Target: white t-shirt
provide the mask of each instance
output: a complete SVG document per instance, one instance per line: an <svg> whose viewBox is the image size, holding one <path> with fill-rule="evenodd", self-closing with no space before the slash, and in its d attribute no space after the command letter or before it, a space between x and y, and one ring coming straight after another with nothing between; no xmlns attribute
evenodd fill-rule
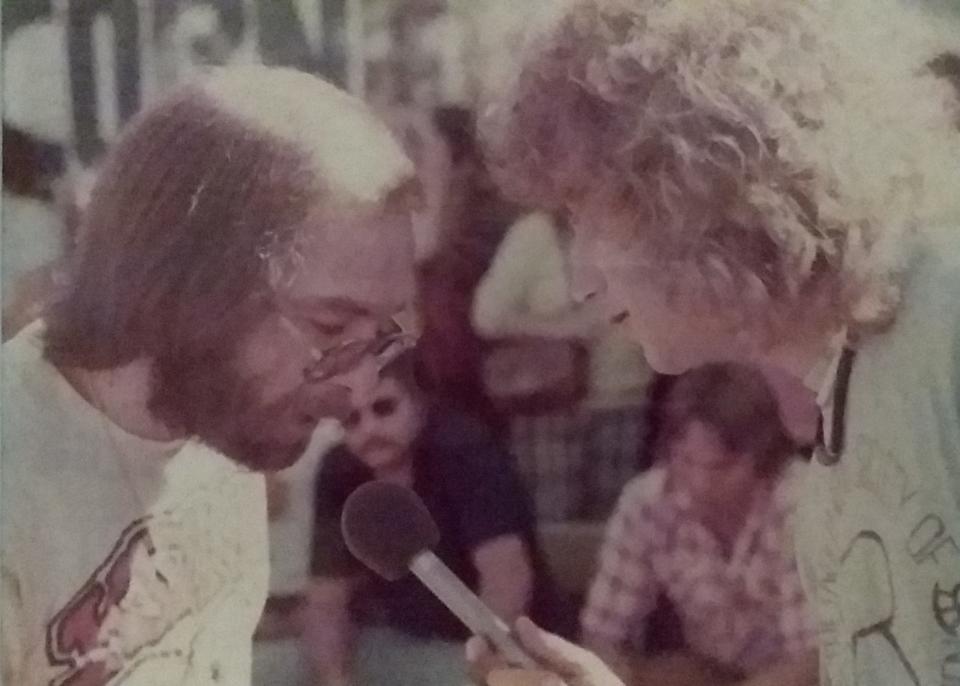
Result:
<svg viewBox="0 0 960 686"><path fill-rule="evenodd" d="M287 489L286 506L280 514L269 522L270 564L270 592L278 594L292 594L304 592L310 577L310 556L313 537L315 494L315 478L324 455L342 439L342 429L336 421L328 420L320 423L312 435L310 443L304 454L291 466L277 473L272 477L284 483Z"/></svg>
<svg viewBox="0 0 960 686"><path fill-rule="evenodd" d="M12 295L19 280L33 270L52 263L61 257L63 252L64 232L63 220L53 204L3 191L2 196L2 216L2 247L0 251L0 280L4 294Z"/></svg>
<svg viewBox="0 0 960 686"><path fill-rule="evenodd" d="M247 686L250 682L251 638L266 597L268 572L265 497L262 475L248 472L215 451L194 442L161 443L144 440L124 432L86 402L41 355L42 324L33 324L3 347L2 598L2 667L4 683L20 686L59 686L67 684L145 686L192 685Z"/></svg>
<svg viewBox="0 0 960 686"><path fill-rule="evenodd" d="M801 573L817 604L823 683L832 686L957 686L960 682L960 226L949 232L930 232L914 268L899 317L890 331L864 342L855 353L845 411L844 448L833 466L822 447L817 451L798 513L801 522L797 532ZM821 396L827 447L833 439L835 370Z"/></svg>
<svg viewBox="0 0 960 686"><path fill-rule="evenodd" d="M481 335L495 338L504 334L500 323L505 314L532 314L538 316L558 315L573 308L567 259L554 222L547 214L537 212L522 217L510 227L499 247L492 263L476 290L473 306L473 323ZM624 401L637 401L652 374L644 359L641 348L612 328L590 339L589 401L591 405L614 406Z"/></svg>

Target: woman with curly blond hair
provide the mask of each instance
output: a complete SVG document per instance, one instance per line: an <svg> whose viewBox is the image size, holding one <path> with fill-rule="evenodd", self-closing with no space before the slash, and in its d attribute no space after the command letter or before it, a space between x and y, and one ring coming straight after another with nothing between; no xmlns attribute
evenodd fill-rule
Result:
<svg viewBox="0 0 960 686"><path fill-rule="evenodd" d="M583 291L631 313L627 324L657 371L677 373L708 361L750 361L780 366L819 391L823 430L801 502L798 538L800 569L818 614L822 681L833 686L953 683L960 673L960 325L960 108L949 67L960 53L960 26L953 15L936 16L924 3L895 0L702 0L584 0L572 2L531 42L517 76L491 109L485 123L490 160L504 188L526 201L565 211L576 229L574 252ZM568 680L593 684L608 679L571 666Z"/></svg>

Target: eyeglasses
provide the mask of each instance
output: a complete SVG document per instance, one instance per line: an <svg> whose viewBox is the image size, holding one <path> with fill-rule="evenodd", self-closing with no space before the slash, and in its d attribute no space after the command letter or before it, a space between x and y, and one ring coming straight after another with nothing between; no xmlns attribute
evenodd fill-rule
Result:
<svg viewBox="0 0 960 686"><path fill-rule="evenodd" d="M383 369L405 352L415 347L417 342L417 335L403 330L399 323L392 319L387 323L386 330L368 338L355 338L340 342L324 348L318 348L315 344L314 337L288 315L281 313L281 319L287 327L305 342L310 350L312 361L304 367L303 374L306 383L317 383L345 373L355 368L367 357L373 357L378 371Z"/></svg>

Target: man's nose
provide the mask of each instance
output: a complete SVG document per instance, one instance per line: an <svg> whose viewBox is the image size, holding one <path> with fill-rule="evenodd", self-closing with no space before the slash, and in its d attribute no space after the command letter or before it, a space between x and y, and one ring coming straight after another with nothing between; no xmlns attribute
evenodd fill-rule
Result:
<svg viewBox="0 0 960 686"><path fill-rule="evenodd" d="M379 381L380 366L373 355L366 355L351 369L335 377L330 381L346 388L350 395L351 402L354 407L362 405L372 394Z"/></svg>

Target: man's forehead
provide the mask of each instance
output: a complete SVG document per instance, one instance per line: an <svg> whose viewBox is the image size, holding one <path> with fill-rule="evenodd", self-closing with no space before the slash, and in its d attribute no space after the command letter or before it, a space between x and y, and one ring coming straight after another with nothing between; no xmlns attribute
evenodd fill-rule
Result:
<svg viewBox="0 0 960 686"><path fill-rule="evenodd" d="M401 181L382 197L376 201L369 201L348 197L339 197L325 196L320 200L309 214L303 227L309 231L311 227L334 225L376 224L381 221L401 215L408 216L422 206L424 192L421 182L415 176Z"/></svg>
<svg viewBox="0 0 960 686"><path fill-rule="evenodd" d="M348 208L326 205L311 216L277 260L274 287L287 299L301 307L345 315L389 315L409 305L414 295L413 240L409 217L405 212L391 211L386 207Z"/></svg>
<svg viewBox="0 0 960 686"><path fill-rule="evenodd" d="M349 252L354 260L366 261L380 259L396 252L399 247L413 241L412 220L412 211L407 205L415 195L414 191L400 191L397 199L387 204L369 205L339 203L316 208L299 227L292 248L306 258L321 259L325 255Z"/></svg>

